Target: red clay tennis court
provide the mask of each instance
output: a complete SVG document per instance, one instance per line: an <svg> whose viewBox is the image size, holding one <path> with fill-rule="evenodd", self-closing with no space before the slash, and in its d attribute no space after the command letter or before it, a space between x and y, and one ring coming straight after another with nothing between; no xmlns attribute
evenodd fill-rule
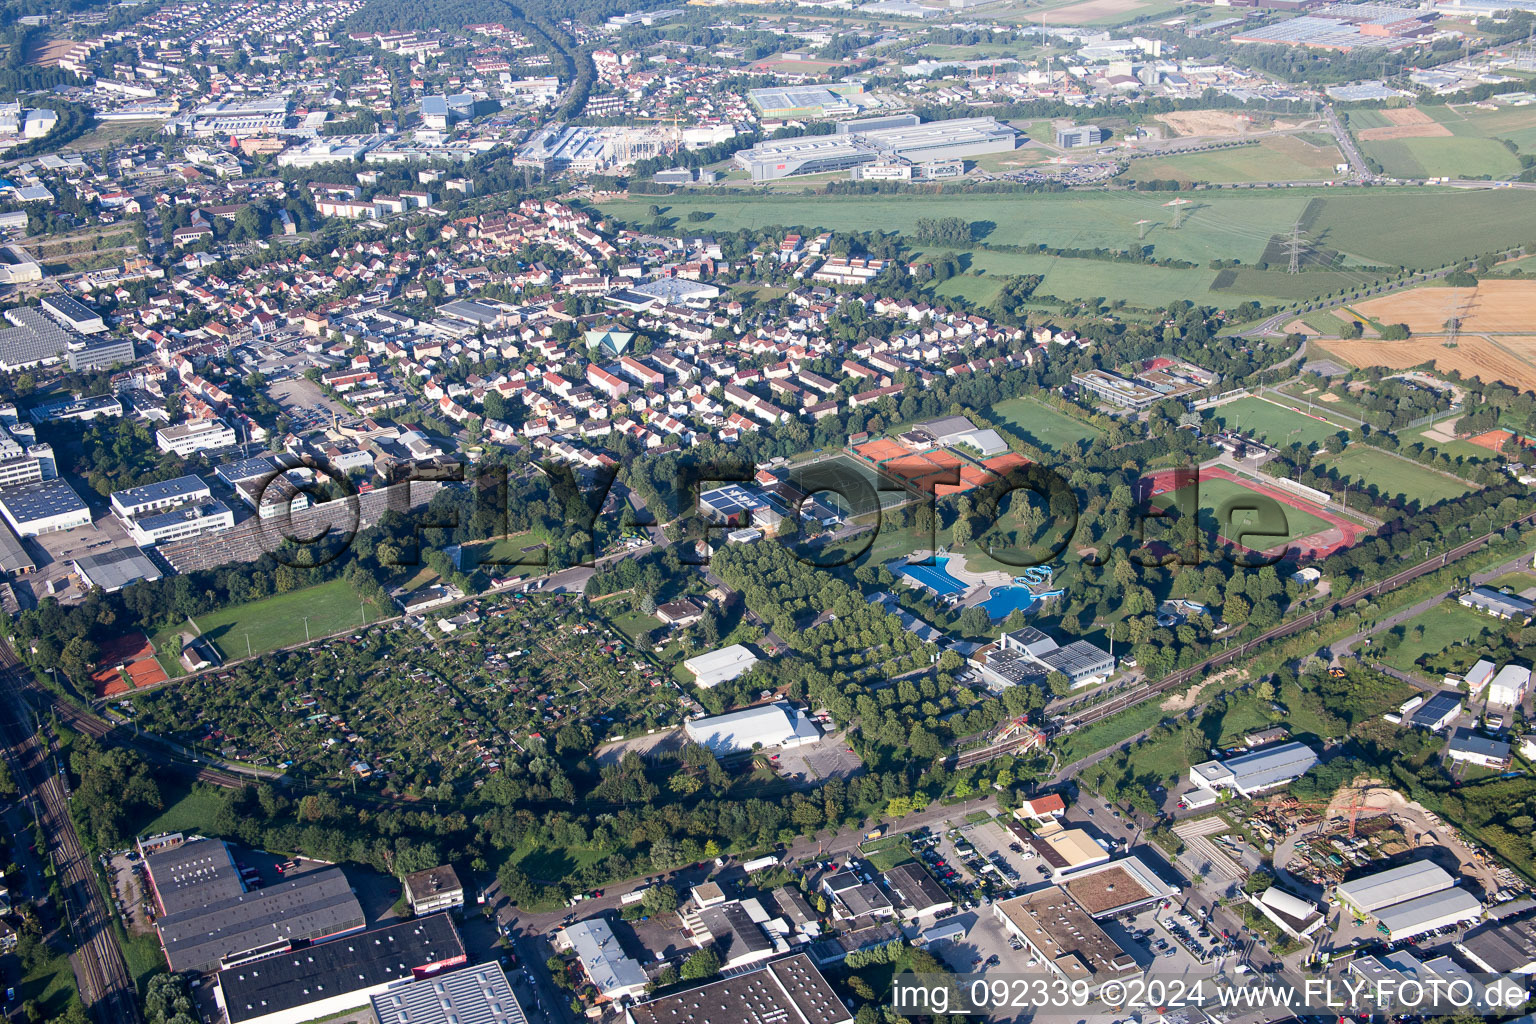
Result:
<svg viewBox="0 0 1536 1024"><path fill-rule="evenodd" d="M153 646L142 632L132 632L107 641L100 653L97 670L91 676L97 697L110 697L141 687L155 685L167 680L168 676L156 659Z"/></svg>
<svg viewBox="0 0 1536 1024"><path fill-rule="evenodd" d="M1501 429L1495 429L1475 436L1468 439L1471 443L1495 452L1502 452L1503 446L1507 441L1518 437L1512 432ZM1519 440L1522 447L1530 447L1533 442L1528 438L1520 437Z"/></svg>

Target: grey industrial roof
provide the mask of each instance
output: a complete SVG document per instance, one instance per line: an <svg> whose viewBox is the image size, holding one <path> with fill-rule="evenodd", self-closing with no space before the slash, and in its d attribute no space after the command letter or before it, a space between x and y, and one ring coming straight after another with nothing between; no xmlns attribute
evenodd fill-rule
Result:
<svg viewBox="0 0 1536 1024"><path fill-rule="evenodd" d="M1447 745L1448 752L1460 752L1497 760L1507 760L1510 755L1511 745L1507 742L1489 738L1465 729L1456 729Z"/></svg>
<svg viewBox="0 0 1536 1024"><path fill-rule="evenodd" d="M1254 791L1299 777L1317 763L1317 755L1308 747L1298 741L1243 754L1222 762L1223 766L1233 772L1233 784L1241 790Z"/></svg>
<svg viewBox="0 0 1536 1024"><path fill-rule="evenodd" d="M163 572L137 547L112 549L102 552L80 556L73 561L77 571L88 586L99 586L108 593L113 593L134 582L141 580L155 580L161 578Z"/></svg>
<svg viewBox="0 0 1536 1024"><path fill-rule="evenodd" d="M350 992L357 992L395 981L412 979L414 970L436 964L462 962L466 956L460 937L447 914L434 914L418 919L398 922L355 935L309 946L220 971L218 978L230 1024L301 1007Z"/></svg>
<svg viewBox="0 0 1536 1024"><path fill-rule="evenodd" d="M144 514L134 517L134 523L142 530L151 532L178 522L183 522L189 519L202 519L215 517L230 512L229 505L217 498L209 498L202 501Z"/></svg>
<svg viewBox="0 0 1536 1024"><path fill-rule="evenodd" d="M565 936L581 960L586 973L599 992L606 995L613 991L643 986L647 980L644 970L624 952L607 922L600 918L577 922L565 928Z"/></svg>
<svg viewBox="0 0 1536 1024"><path fill-rule="evenodd" d="M906 906L918 911L952 902L935 880L920 864L913 862L896 865L884 873L887 884Z"/></svg>
<svg viewBox="0 0 1536 1024"><path fill-rule="evenodd" d="M17 572L30 572L36 570L36 563L26 551L25 546L8 524L0 520L0 572L12 573Z"/></svg>
<svg viewBox="0 0 1536 1024"><path fill-rule="evenodd" d="M170 968L174 971L207 968L227 956L281 941L316 939L363 928L366 919L345 875L335 867L304 873L257 891L224 897L160 919L157 923Z"/></svg>
<svg viewBox="0 0 1536 1024"><path fill-rule="evenodd" d="M132 506L168 500L191 498L208 490L207 485L196 475L188 474L174 479L136 486L113 492L110 497L117 505Z"/></svg>
<svg viewBox="0 0 1536 1024"><path fill-rule="evenodd" d="M1449 888L1390 905L1376 912L1377 919L1396 937L1415 934L1458 921L1470 920L1480 914L1482 909L1481 901L1469 892L1458 888Z"/></svg>
<svg viewBox="0 0 1536 1024"><path fill-rule="evenodd" d="M373 1011L381 1024L526 1024L526 1018L499 964L487 963L400 985L372 998Z"/></svg>
<svg viewBox="0 0 1536 1024"><path fill-rule="evenodd" d="M21 307L4 312L4 317L14 325L0 330L0 364L7 366L22 366L60 357L72 341L82 336L71 332L35 307Z"/></svg>
<svg viewBox="0 0 1536 1024"><path fill-rule="evenodd" d="M1536 921L1525 919L1492 922L1469 931L1456 945L1479 967L1491 973L1527 973L1532 964L1536 964Z"/></svg>
<svg viewBox="0 0 1536 1024"><path fill-rule="evenodd" d="M0 488L0 503L7 509L14 521L25 524L63 514L84 510L88 507L63 477L46 480Z"/></svg>
<svg viewBox="0 0 1536 1024"><path fill-rule="evenodd" d="M50 294L41 299L42 303L72 323L78 323L97 319L100 315L68 295L60 294Z"/></svg>
<svg viewBox="0 0 1536 1024"><path fill-rule="evenodd" d="M1337 889L1338 894L1358 909L1369 913L1402 901L1412 899L1450 888L1454 881L1447 872L1432 861L1419 860L1341 883Z"/></svg>
<svg viewBox="0 0 1536 1024"><path fill-rule="evenodd" d="M462 883L451 865L442 865L405 875L403 881L403 889L412 900L419 900L439 893L458 891L462 892Z"/></svg>
<svg viewBox="0 0 1536 1024"><path fill-rule="evenodd" d="M765 1021L801 1021L805 1024L843 1024L853 1017L808 956L799 953L770 962L761 968L639 1004L628 1011L637 1024L760 1024ZM395 1024L394 1019L381 1019L381 1024Z"/></svg>
<svg viewBox="0 0 1536 1024"><path fill-rule="evenodd" d="M1536 608L1536 603L1514 595L1509 595L1485 586L1478 586L1462 597L1461 602L1492 610L1506 616L1524 615L1529 616Z"/></svg>
<svg viewBox="0 0 1536 1024"><path fill-rule="evenodd" d="M212 900L238 894L244 891L237 875L233 859L226 844L220 840L198 839L146 856L145 863L164 915L172 915L194 908Z"/></svg>
<svg viewBox="0 0 1536 1024"><path fill-rule="evenodd" d="M734 960L744 956L771 950L774 944L754 921L740 902L733 901L723 904L704 908L698 911L699 920L711 936L722 961Z"/></svg>

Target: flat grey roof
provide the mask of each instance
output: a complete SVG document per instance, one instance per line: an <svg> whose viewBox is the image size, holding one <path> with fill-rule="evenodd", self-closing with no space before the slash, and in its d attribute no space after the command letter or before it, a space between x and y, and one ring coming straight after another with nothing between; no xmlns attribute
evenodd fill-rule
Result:
<svg viewBox="0 0 1536 1024"><path fill-rule="evenodd" d="M214 899L241 893L244 889L237 876L232 857L226 844L219 840L197 839L151 854L145 858L145 863L162 910L167 916L179 913Z"/></svg>
<svg viewBox="0 0 1536 1024"><path fill-rule="evenodd" d="M36 568L36 564L27 553L24 545L7 523L0 521L0 572L14 573L19 572L33 572Z"/></svg>
<svg viewBox="0 0 1536 1024"><path fill-rule="evenodd" d="M174 479L131 487L111 493L111 498L117 505L131 506L166 500L190 498L207 490L207 485L196 475L188 474Z"/></svg>
<svg viewBox="0 0 1536 1024"><path fill-rule="evenodd" d="M257 891L228 896L160 919L157 925L171 970L204 969L217 963L224 957L281 941L313 940L360 929L366 924L363 912L344 873L333 867L304 873Z"/></svg>
<svg viewBox="0 0 1536 1024"><path fill-rule="evenodd" d="M60 357L72 340L80 338L43 313L38 307L20 307L8 311L3 315L14 325L0 330L0 364L8 366L22 366Z"/></svg>
<svg viewBox="0 0 1536 1024"><path fill-rule="evenodd" d="M74 560L76 568L84 581L91 586L99 586L110 594L136 581L159 579L163 574L156 564L137 547L114 549L99 553L84 555Z"/></svg>
<svg viewBox="0 0 1536 1024"><path fill-rule="evenodd" d="M400 985L372 997L372 1009L380 1024L526 1024L526 1018L499 964L492 962Z"/></svg>
<svg viewBox="0 0 1536 1024"><path fill-rule="evenodd" d="M0 501L18 523L28 523L67 513L86 510L86 504L62 477L46 480L0 488Z"/></svg>
<svg viewBox="0 0 1536 1024"><path fill-rule="evenodd" d="M414 977L412 971L435 964L462 962L467 954L448 914L433 914L422 918L393 923L348 937L309 946L221 971L217 977L231 1024L303 1007L320 1000Z"/></svg>

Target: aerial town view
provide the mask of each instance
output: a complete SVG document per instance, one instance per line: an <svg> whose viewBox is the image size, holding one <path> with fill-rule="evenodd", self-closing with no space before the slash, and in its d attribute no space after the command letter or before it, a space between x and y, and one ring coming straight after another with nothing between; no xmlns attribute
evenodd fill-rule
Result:
<svg viewBox="0 0 1536 1024"><path fill-rule="evenodd" d="M1536 25L1527 0L0 0L0 1024L1481 1024L1536 1024Z"/></svg>

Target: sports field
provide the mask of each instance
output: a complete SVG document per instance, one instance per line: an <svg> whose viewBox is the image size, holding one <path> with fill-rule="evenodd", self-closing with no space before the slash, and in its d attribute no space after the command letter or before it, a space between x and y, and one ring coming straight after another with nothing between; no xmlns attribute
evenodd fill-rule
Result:
<svg viewBox="0 0 1536 1024"><path fill-rule="evenodd" d="M213 642L225 660L240 659L305 642L307 636L316 638L362 626L364 609L357 594L345 580L337 579L312 587L217 611L194 620L202 634ZM162 629L153 639L162 664L172 676L183 674L176 656L175 635L188 627L183 621ZM368 622L397 614L394 608L384 610L370 603L366 608Z"/></svg>
<svg viewBox="0 0 1536 1024"><path fill-rule="evenodd" d="M1413 462L1364 444L1348 446L1341 454L1326 456L1319 464L1358 484L1377 486L1380 493L1393 497L1402 496L1425 507L1446 499L1463 496L1471 489L1470 485Z"/></svg>
<svg viewBox="0 0 1536 1024"><path fill-rule="evenodd" d="M865 515L881 507L891 507L911 496L907 491L888 481L883 482L878 473L867 465L842 455L827 460L791 468L787 477L791 485L850 516Z"/></svg>
<svg viewBox="0 0 1536 1024"><path fill-rule="evenodd" d="M1334 177L1334 167L1343 160L1336 146L1315 146L1295 136L1275 136L1266 138L1254 145L1196 153L1133 160L1123 178L1131 180L1169 179L1182 181L1233 182L1306 180L1314 181Z"/></svg>
<svg viewBox="0 0 1536 1024"><path fill-rule="evenodd" d="M1270 445L1280 447L1293 443L1320 444L1328 437L1340 433L1340 427L1258 398L1248 397L1206 411L1207 418L1214 420L1224 428L1251 435Z"/></svg>
<svg viewBox="0 0 1536 1024"><path fill-rule="evenodd" d="M1080 441L1090 441L1099 435L1099 431L1094 427L1048 407L1028 397L1021 396L996 403L991 410L995 415L1017 429L1029 442L1049 451L1059 451Z"/></svg>
<svg viewBox="0 0 1536 1024"><path fill-rule="evenodd" d="M1253 511L1240 507L1256 495L1254 490L1233 479L1202 472L1198 487L1198 497L1202 538L1218 537L1254 550L1269 550L1327 530L1331 524L1306 510L1288 505L1284 507L1285 524L1283 532L1274 530ZM1155 496L1154 504L1164 508L1187 500L1187 487Z"/></svg>

